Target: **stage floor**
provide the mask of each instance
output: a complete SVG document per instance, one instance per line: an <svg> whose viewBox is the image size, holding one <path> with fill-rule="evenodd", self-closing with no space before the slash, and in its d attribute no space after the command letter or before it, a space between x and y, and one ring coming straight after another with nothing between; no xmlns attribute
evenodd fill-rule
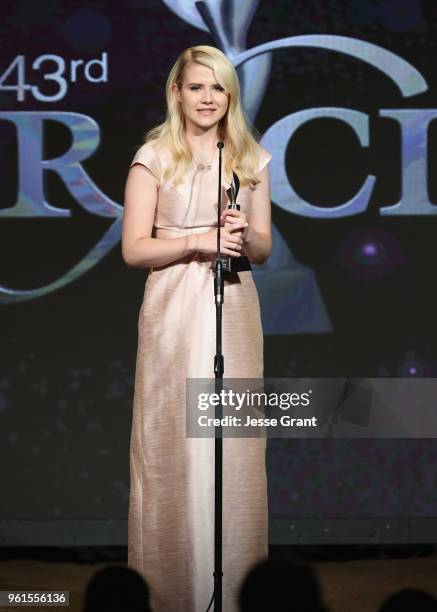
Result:
<svg viewBox="0 0 437 612"><path fill-rule="evenodd" d="M425 558L393 559L372 559L349 561L330 561L313 563L321 580L323 590L330 612L350 612L352 601L354 612L376 612L385 598L394 591L408 587L420 588L432 593L437 597L437 557ZM69 612L80 612L84 590L88 580L98 570L109 563L79 563L25 559L2 559L0 563L0 590L70 590L70 603ZM8 610L12 611L18 608L0 607L1 612ZM60 610L66 608L47 608Z"/></svg>

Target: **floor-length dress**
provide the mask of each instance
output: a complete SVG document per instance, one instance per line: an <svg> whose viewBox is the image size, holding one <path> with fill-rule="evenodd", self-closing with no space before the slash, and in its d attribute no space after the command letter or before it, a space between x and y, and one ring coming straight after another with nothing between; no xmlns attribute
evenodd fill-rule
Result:
<svg viewBox="0 0 437 612"><path fill-rule="evenodd" d="M137 356L130 456L131 481L128 528L128 565L144 575L151 591L152 611L157 612L205 612L213 591L214 534L214 440L210 438L186 438L185 415L186 378L212 378L215 349L215 312L213 292L213 273L209 267L213 256L196 253L164 266L153 268L148 275L139 316ZM238 588L247 570L259 559L267 556L267 496L265 462L265 438L224 438L223 445L223 612L236 612ZM148 143L139 148L132 162L146 166L160 181L155 215L153 237L174 238L207 231L217 223L217 159L209 166L192 161L181 184L176 187L162 177L170 155L164 147ZM225 284L225 297L223 309L223 351L225 362L225 378L260 378L263 373L263 340L257 291L250 270L235 273ZM242 210L249 218L252 192L250 187L241 187L238 200ZM259 172L272 157L259 146ZM223 179L221 207L227 206L226 190L230 185Z"/></svg>

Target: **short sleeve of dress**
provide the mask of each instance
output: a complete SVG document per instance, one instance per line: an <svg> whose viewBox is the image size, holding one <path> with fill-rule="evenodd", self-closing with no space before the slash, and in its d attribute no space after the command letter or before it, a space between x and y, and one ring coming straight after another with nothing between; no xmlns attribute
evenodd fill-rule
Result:
<svg viewBox="0 0 437 612"><path fill-rule="evenodd" d="M265 167L270 161L272 159L272 155L265 149L260 145L258 145L259 151L259 158L257 174L259 174Z"/></svg>
<svg viewBox="0 0 437 612"><path fill-rule="evenodd" d="M140 164L144 166L149 169L158 181L161 181L161 164L159 156L155 148L149 143L145 143L138 149L130 165L130 167L136 164Z"/></svg>

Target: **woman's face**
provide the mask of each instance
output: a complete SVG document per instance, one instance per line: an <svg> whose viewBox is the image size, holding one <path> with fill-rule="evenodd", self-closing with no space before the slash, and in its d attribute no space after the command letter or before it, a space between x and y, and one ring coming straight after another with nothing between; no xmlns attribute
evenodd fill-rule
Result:
<svg viewBox="0 0 437 612"><path fill-rule="evenodd" d="M173 87L177 100L180 102L182 111L185 117L187 128L197 128L205 131L217 125L227 111L229 99L222 86L216 81L213 71L207 67L197 63L189 62L184 71L182 86L180 90L175 83Z"/></svg>

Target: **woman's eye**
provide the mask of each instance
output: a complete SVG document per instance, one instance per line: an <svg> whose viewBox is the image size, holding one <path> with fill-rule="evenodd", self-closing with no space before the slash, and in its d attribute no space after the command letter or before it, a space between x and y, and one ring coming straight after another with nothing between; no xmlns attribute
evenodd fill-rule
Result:
<svg viewBox="0 0 437 612"><path fill-rule="evenodd" d="M223 87L219 85L216 85L212 87L217 91L223 92L224 90L224 88ZM192 86L191 86L188 88L192 91L198 91L200 88L200 86L194 85Z"/></svg>

